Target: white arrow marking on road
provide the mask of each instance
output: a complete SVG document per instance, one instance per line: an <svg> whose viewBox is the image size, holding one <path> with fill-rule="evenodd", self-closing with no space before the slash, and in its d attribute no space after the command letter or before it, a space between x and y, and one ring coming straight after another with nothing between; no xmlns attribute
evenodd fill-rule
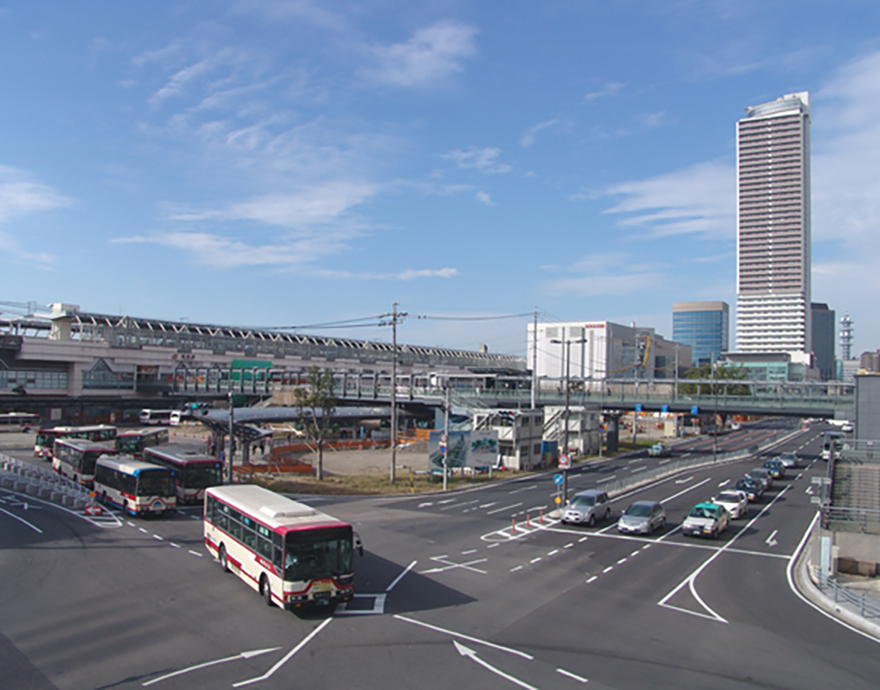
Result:
<svg viewBox="0 0 880 690"><path fill-rule="evenodd" d="M423 502L418 505L418 508L421 508L431 506L433 505L433 502Z"/></svg>
<svg viewBox="0 0 880 690"><path fill-rule="evenodd" d="M233 687L239 687L263 681L270 677L282 666L310 641L334 619L330 617L327 618L305 638L272 667L271 669L261 676L243 681L233 684Z"/></svg>
<svg viewBox="0 0 880 690"><path fill-rule="evenodd" d="M805 491L806 494L812 495L813 493L813 491L812 486L808 486Z"/></svg>
<svg viewBox="0 0 880 690"><path fill-rule="evenodd" d="M146 687L159 682L165 680L193 671L232 661L240 660L244 660L281 649L281 647L249 651L243 652L237 655L217 660L204 663L165 675L143 683L142 686Z"/></svg>
<svg viewBox="0 0 880 690"><path fill-rule="evenodd" d="M721 488L725 486L730 483L730 481L732 480L728 479L719 484L717 488Z"/></svg>
<svg viewBox="0 0 880 690"><path fill-rule="evenodd" d="M772 547L777 545L778 543L774 538L778 532L778 530L774 530L765 541L765 543Z"/></svg>
<svg viewBox="0 0 880 690"><path fill-rule="evenodd" d="M461 655L471 659L490 671L521 687L531 690L536 690L538 689L492 666L478 657L477 653L461 644L457 640L453 640L454 646Z"/></svg>
<svg viewBox="0 0 880 690"><path fill-rule="evenodd" d="M677 484L683 484L688 482L692 480L693 476L686 477L688 478L677 480L674 482Z"/></svg>

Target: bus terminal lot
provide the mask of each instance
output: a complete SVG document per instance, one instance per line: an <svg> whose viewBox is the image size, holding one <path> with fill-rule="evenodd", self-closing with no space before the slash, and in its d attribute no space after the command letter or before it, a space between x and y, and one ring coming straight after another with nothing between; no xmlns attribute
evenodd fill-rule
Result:
<svg viewBox="0 0 880 690"><path fill-rule="evenodd" d="M204 548L198 508L185 508L169 518L98 521L0 490L0 687L21 688L319 688L455 687L612 688L747 688L876 688L880 670L877 643L836 623L802 602L789 586L786 570L816 512L811 503L811 477L824 474L817 431L794 432L774 451L795 450L812 464L787 476L716 540L684 538L678 528L690 508L764 462L758 458L682 473L614 500L614 518L593 528L564 526L549 517L556 489L551 473L445 494L368 498L301 499L354 525L367 550L355 563L357 599L331 617L321 612L298 615L266 607L257 594L236 577L223 573ZM614 519L633 500L660 500L669 516L667 527L645 537L618 535ZM578 467L568 476L571 492L590 488L626 469L630 460L613 459ZM2 450L24 459L26 451Z"/></svg>

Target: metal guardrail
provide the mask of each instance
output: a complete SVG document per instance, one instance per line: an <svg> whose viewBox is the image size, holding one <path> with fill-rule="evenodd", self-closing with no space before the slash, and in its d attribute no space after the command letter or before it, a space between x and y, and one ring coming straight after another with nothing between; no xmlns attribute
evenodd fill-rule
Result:
<svg viewBox="0 0 880 690"><path fill-rule="evenodd" d="M779 442L789 435L798 432L793 430L784 430L761 442L740 450L727 453L718 453L711 457L700 457L670 462L662 466L636 473L628 477L596 486L606 491L610 496L644 484L652 482L688 469L694 469L737 460L756 453Z"/></svg>
<svg viewBox="0 0 880 690"><path fill-rule="evenodd" d="M844 526L857 527L863 533L880 534L880 510L874 509L841 507L832 505L824 507L824 524L837 523L834 528L839 529Z"/></svg>
<svg viewBox="0 0 880 690"><path fill-rule="evenodd" d="M862 618L880 618L880 602L863 590L857 592L838 582L836 578L820 576L816 584L820 591L827 595L833 596L835 603L845 603L857 609Z"/></svg>

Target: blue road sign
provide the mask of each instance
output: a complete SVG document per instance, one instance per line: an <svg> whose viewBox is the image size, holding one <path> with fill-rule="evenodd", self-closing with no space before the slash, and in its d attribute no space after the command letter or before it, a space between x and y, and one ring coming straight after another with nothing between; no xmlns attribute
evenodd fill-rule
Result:
<svg viewBox="0 0 880 690"><path fill-rule="evenodd" d="M642 404L636 404L635 407L635 412L642 412Z"/></svg>
<svg viewBox="0 0 880 690"><path fill-rule="evenodd" d="M669 411L669 407L667 404L663 404L662 406L661 404L661 412L664 413L668 413Z"/></svg>
<svg viewBox="0 0 880 690"><path fill-rule="evenodd" d="M691 413L692 415L696 415L699 414L699 409L697 405L692 405L691 408Z"/></svg>
<svg viewBox="0 0 880 690"><path fill-rule="evenodd" d="M558 474L555 474L553 480L554 482L557 486L562 484L564 480L564 476L560 473L556 473Z"/></svg>

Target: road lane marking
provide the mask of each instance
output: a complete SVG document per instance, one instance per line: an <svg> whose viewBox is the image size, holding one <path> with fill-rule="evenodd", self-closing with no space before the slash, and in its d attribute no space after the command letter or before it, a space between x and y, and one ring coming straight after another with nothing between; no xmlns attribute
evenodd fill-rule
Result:
<svg viewBox="0 0 880 690"><path fill-rule="evenodd" d="M477 549L469 549L471 550L462 551L461 554L462 555L469 555L477 552Z"/></svg>
<svg viewBox="0 0 880 690"><path fill-rule="evenodd" d="M692 490L700 487L712 480L709 478L707 478L701 482L679 492L673 495L661 500L660 503L663 504L676 498L687 493Z"/></svg>
<svg viewBox="0 0 880 690"><path fill-rule="evenodd" d="M559 549L555 549L551 551L546 555L549 557L559 553Z"/></svg>
<svg viewBox="0 0 880 690"><path fill-rule="evenodd" d="M490 515L507 510L512 510L510 509L516 508L523 505L521 501L520 503L505 507L496 509L492 511L489 511L485 514Z"/></svg>
<svg viewBox="0 0 880 690"><path fill-rule="evenodd" d="M593 582L598 579L598 575L593 575L593 576L589 578L586 582L586 584L589 584Z"/></svg>
<svg viewBox="0 0 880 690"><path fill-rule="evenodd" d="M200 553L192 550L190 550L187 552L199 558L203 557L203 554Z"/></svg>
<svg viewBox="0 0 880 690"><path fill-rule="evenodd" d="M482 509L487 508L493 506L497 504L497 502L491 502L489 503L483 504L478 506L479 509Z"/></svg>
<svg viewBox="0 0 880 690"><path fill-rule="evenodd" d="M460 644L457 640L453 640L454 645L459 654L481 665L486 669L507 680L527 690L536 690L538 689L510 675L491 665L487 662L479 658L476 652Z"/></svg>
<svg viewBox="0 0 880 690"><path fill-rule="evenodd" d="M730 483L731 480L729 479L726 480L718 484L718 488L722 488Z"/></svg>
<svg viewBox="0 0 880 690"><path fill-rule="evenodd" d="M628 559L629 558L625 557L617 561L618 566L620 564L621 564L625 563Z"/></svg>
<svg viewBox="0 0 880 690"><path fill-rule="evenodd" d="M637 549L637 550L631 553L631 557L633 557L637 555L641 552L641 549Z"/></svg>
<svg viewBox="0 0 880 690"><path fill-rule="evenodd" d="M689 476L689 477L682 479L676 480L675 483L679 485L682 484L686 483L692 480L694 476Z"/></svg>
<svg viewBox="0 0 880 690"><path fill-rule="evenodd" d="M686 611L694 615L706 617L728 624L730 623L714 611L700 598L695 587L695 581L702 571L725 551L731 549L734 542L772 507L786 492L789 487L786 486L750 521L736 533L732 539L719 549L661 600L658 605L679 610L684 610L666 603L686 585L695 599L710 616L691 611Z"/></svg>
<svg viewBox="0 0 880 690"><path fill-rule="evenodd" d="M417 560L412 561L398 576L386 589L386 593L390 592L417 563Z"/></svg>
<svg viewBox="0 0 880 690"><path fill-rule="evenodd" d="M572 548L574 545L574 543L570 543L564 545L563 548L566 549Z"/></svg>
<svg viewBox="0 0 880 690"><path fill-rule="evenodd" d="M153 533L153 538L158 540L160 541L164 541L164 538L158 535L154 534Z"/></svg>
<svg viewBox="0 0 880 690"><path fill-rule="evenodd" d="M516 572L522 569L523 569L524 566L520 565L511 569L510 572Z"/></svg>
<svg viewBox="0 0 880 690"><path fill-rule="evenodd" d="M14 514L9 512L4 509L0 509L0 513L1 512L18 521L30 528L38 533L42 534L44 532L42 530L26 520Z"/></svg>
<svg viewBox="0 0 880 690"><path fill-rule="evenodd" d="M596 482L597 485L611 481L617 478L617 476L616 475L612 475Z"/></svg>
<svg viewBox="0 0 880 690"><path fill-rule="evenodd" d="M269 678L291 658L327 626L333 619L332 617L326 619L287 654L265 673L261 676L243 681L233 684L233 687L240 687L265 680Z"/></svg>
<svg viewBox="0 0 880 690"><path fill-rule="evenodd" d="M663 465L668 463L672 460L671 459L667 459L659 462L658 465ZM684 457L686 456L682 456L680 457Z"/></svg>
<svg viewBox="0 0 880 690"><path fill-rule="evenodd" d="M582 683L588 683L588 679L583 678L562 668L557 668L556 671L560 674L575 680Z"/></svg>
<svg viewBox="0 0 880 690"><path fill-rule="evenodd" d="M141 532L147 534L148 532L149 531L142 527L140 527L139 530Z"/></svg>
<svg viewBox="0 0 880 690"><path fill-rule="evenodd" d="M431 560L444 564L443 567L439 567L421 571L419 574L433 574L459 568L486 575L486 571L471 566L480 563L487 562L487 558L473 560L466 563L455 563L443 558L432 557Z"/></svg>
<svg viewBox="0 0 880 690"><path fill-rule="evenodd" d="M587 540L589 538L586 536L579 538L578 541L580 543L581 543Z"/></svg>
<svg viewBox="0 0 880 690"><path fill-rule="evenodd" d="M772 547L777 545L778 543L774 538L778 532L778 530L774 530L768 537L765 541L765 543Z"/></svg>
<svg viewBox="0 0 880 690"><path fill-rule="evenodd" d="M480 499L474 499L474 500L462 503L452 505L444 506L441 510L445 510L463 507L466 506L478 503Z"/></svg>
<svg viewBox="0 0 880 690"><path fill-rule="evenodd" d="M142 683L142 687L147 687L156 683L197 670L232 661L249 659L264 654L279 650L282 647L273 648L243 652L237 655L196 665L185 669L161 676L152 680Z"/></svg>
<svg viewBox="0 0 880 690"><path fill-rule="evenodd" d="M602 571L603 573L604 574L609 572L613 570L613 566L608 566Z"/></svg>
<svg viewBox="0 0 880 690"><path fill-rule="evenodd" d="M421 508L428 507L434 505L434 501L427 501L429 502L425 502L418 504L417 508Z"/></svg>
<svg viewBox="0 0 880 690"><path fill-rule="evenodd" d="M173 547L178 549L182 547L181 546L173 542L169 542L169 545Z"/></svg>
<svg viewBox="0 0 880 690"><path fill-rule="evenodd" d="M438 504L441 505L450 503L458 499L454 498L449 498L451 499L446 499L441 501L437 501Z"/></svg>
<svg viewBox="0 0 880 690"><path fill-rule="evenodd" d="M534 564L541 561L542 559L542 557L537 557L533 559L531 559L530 563L533 564Z"/></svg>
<svg viewBox="0 0 880 690"><path fill-rule="evenodd" d="M642 472L641 471L647 470L647 465L641 467L631 470L632 473Z"/></svg>
<svg viewBox="0 0 880 690"><path fill-rule="evenodd" d="M521 651L506 647L464 634L429 624L398 614L394 614L393 618L416 625L457 638L486 646L497 650L506 652L532 661L534 657Z"/></svg>

